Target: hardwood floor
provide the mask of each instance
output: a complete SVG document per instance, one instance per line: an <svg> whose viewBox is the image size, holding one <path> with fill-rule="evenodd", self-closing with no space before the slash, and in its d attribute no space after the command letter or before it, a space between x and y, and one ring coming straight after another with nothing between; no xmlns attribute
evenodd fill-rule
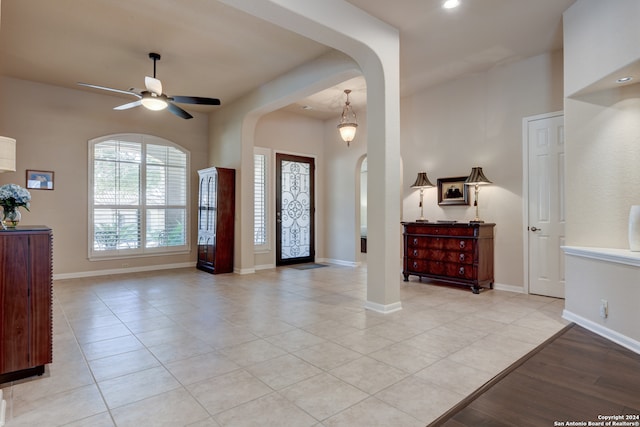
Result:
<svg viewBox="0 0 640 427"><path fill-rule="evenodd" d="M534 426L609 425L636 426L640 424L640 356L573 323L539 348L519 361L502 375L497 377L430 425L451 427L468 426ZM605 419L602 416L623 416L617 420L621 424L606 424L615 418Z"/></svg>

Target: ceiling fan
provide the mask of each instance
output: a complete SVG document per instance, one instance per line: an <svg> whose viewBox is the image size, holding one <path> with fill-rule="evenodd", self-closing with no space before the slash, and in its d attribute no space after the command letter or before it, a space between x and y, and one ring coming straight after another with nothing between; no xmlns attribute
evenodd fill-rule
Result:
<svg viewBox="0 0 640 427"><path fill-rule="evenodd" d="M191 119L193 116L183 109L174 103L209 105L221 105L220 100L216 98L211 98L187 96L169 96L163 92L161 81L156 78L156 63L162 56L157 53L151 52L148 57L153 60L154 66L153 77L145 76L145 83L146 90L131 88L128 90L123 90L79 82L78 85L103 90L135 96L138 100L119 106L113 108L116 110L123 110L133 108L141 105L151 110L158 111L166 108L172 113L184 119Z"/></svg>

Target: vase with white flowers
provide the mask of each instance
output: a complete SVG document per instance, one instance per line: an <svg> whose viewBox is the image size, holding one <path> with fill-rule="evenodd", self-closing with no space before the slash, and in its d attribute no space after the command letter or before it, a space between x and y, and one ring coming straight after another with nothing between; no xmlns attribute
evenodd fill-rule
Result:
<svg viewBox="0 0 640 427"><path fill-rule="evenodd" d="M31 199L29 191L15 184L7 184L0 187L0 205L3 209L3 217L2 224L3 228L15 228L21 219L19 208L24 207L28 212Z"/></svg>

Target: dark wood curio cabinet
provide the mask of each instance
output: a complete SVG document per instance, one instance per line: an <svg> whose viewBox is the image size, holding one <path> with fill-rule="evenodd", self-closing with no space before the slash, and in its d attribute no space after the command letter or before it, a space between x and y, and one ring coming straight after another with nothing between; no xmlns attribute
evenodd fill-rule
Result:
<svg viewBox="0 0 640 427"><path fill-rule="evenodd" d="M233 272L234 235L235 195L235 169L212 167L199 171L198 234L197 255L197 268L215 274Z"/></svg>
<svg viewBox="0 0 640 427"><path fill-rule="evenodd" d="M44 374L44 366L52 362L52 232L49 228L41 226L30 226L0 231L0 383L11 381L30 376Z"/></svg>

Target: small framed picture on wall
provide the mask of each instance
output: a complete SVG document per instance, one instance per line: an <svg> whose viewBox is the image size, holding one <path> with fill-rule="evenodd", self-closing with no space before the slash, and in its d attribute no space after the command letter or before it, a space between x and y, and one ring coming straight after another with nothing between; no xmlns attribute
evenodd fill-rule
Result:
<svg viewBox="0 0 640 427"><path fill-rule="evenodd" d="M438 197L438 205L469 205L469 195L468 186L464 184L467 177L442 178L437 179Z"/></svg>
<svg viewBox="0 0 640 427"><path fill-rule="evenodd" d="M54 190L54 171L26 170L26 176L27 188L29 189Z"/></svg>

